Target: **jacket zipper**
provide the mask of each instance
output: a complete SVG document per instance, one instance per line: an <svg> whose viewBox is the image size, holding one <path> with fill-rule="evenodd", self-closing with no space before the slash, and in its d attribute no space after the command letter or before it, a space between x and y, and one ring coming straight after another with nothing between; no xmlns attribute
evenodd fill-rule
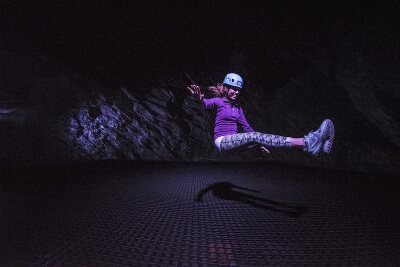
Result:
<svg viewBox="0 0 400 267"><path fill-rule="evenodd" d="M234 105L231 103L230 102L232 109L232 113L233 117L235 114L234 109Z"/></svg>

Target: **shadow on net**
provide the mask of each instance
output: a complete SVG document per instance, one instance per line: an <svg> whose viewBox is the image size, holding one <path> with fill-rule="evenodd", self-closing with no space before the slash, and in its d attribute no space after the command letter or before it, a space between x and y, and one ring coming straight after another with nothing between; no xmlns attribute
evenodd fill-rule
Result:
<svg viewBox="0 0 400 267"><path fill-rule="evenodd" d="M198 194L195 201L202 202L202 198L206 193L210 192L216 197L220 199L240 202L258 208L265 210L281 213L289 217L297 218L309 211L308 207L300 206L295 206L289 205L285 203L272 200L255 196L251 194L242 192L242 191L246 191L255 193L259 193L259 191L237 186L229 182L219 182L213 184L202 190Z"/></svg>

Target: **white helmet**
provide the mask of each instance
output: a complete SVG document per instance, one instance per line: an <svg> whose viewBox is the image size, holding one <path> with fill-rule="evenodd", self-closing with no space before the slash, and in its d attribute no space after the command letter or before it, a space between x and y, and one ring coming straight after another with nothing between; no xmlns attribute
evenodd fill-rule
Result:
<svg viewBox="0 0 400 267"><path fill-rule="evenodd" d="M223 83L224 84L230 85L233 86L240 88L242 88L243 84L243 81L241 77L237 74L233 73L230 73L226 75L224 80Z"/></svg>

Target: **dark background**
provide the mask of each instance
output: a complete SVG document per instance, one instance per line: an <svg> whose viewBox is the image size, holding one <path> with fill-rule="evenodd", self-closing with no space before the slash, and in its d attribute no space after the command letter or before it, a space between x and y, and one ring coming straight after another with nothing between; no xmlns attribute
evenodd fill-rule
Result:
<svg viewBox="0 0 400 267"><path fill-rule="evenodd" d="M2 1L1 5L0 148L1 163L6 164L49 164L74 161L99 160L213 161L274 160L302 165L361 171L384 172L399 172L400 144L399 88L400 30L398 15L400 10L399 1L123 1ZM297 137L317 129L324 118L332 118L336 127L336 138L332 153L316 159L299 151L283 149L271 149L271 156L266 157L256 152L222 157L214 150L212 134L213 114L203 111L189 99L186 86L195 83L201 86L208 97L205 87L222 81L227 72L236 72L244 78L243 104L248 121L257 131Z"/></svg>

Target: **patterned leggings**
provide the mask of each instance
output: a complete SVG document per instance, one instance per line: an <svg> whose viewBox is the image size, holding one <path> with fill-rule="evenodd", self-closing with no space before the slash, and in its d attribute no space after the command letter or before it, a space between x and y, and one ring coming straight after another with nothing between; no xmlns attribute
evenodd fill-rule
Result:
<svg viewBox="0 0 400 267"><path fill-rule="evenodd" d="M221 152L225 152L229 150L235 149L239 149L245 147L258 144L270 147L290 147L290 139L292 138L277 135L260 133L261 132L250 132L246 133L241 133L229 135L223 137L220 144L220 148Z"/></svg>

